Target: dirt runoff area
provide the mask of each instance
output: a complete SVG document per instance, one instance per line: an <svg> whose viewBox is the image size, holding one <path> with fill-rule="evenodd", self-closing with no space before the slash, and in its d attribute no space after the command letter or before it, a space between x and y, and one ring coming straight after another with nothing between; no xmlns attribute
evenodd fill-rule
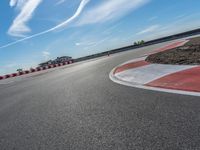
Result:
<svg viewBox="0 0 200 150"><path fill-rule="evenodd" d="M162 52L161 52L154 54L151 55L146 58L146 61L153 63L163 64L167 64L184 65L200 65L200 37L198 37L194 38L188 39L191 40L184 45L180 47L169 50Z"/></svg>

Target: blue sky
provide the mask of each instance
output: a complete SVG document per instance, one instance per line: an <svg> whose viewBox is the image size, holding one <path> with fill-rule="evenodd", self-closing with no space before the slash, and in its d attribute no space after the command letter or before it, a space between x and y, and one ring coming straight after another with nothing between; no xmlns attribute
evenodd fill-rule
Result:
<svg viewBox="0 0 200 150"><path fill-rule="evenodd" d="M126 0L4 0L0 2L0 75L15 72L17 68L22 68L26 69L37 66L38 63L64 55L68 55L75 58L131 44L135 41L143 39L148 40L200 27L200 1L196 0Z"/></svg>

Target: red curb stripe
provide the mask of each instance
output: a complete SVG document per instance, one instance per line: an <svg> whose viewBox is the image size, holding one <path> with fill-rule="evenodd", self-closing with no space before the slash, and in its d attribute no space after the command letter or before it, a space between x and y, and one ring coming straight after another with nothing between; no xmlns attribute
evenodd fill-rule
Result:
<svg viewBox="0 0 200 150"><path fill-rule="evenodd" d="M183 45L187 42L185 41L179 41L174 43L173 43L169 45L162 47L156 50L156 52L160 52L172 49Z"/></svg>
<svg viewBox="0 0 200 150"><path fill-rule="evenodd" d="M181 90L195 92L200 92L200 67L196 67L186 70L171 74L146 84L146 86L156 87L168 89Z"/></svg>
<svg viewBox="0 0 200 150"><path fill-rule="evenodd" d="M121 66L116 68L114 72L114 74L125 71L126 70L135 68L144 66L149 64L151 63L149 63L144 60L140 61L134 62L126 64L125 64Z"/></svg>

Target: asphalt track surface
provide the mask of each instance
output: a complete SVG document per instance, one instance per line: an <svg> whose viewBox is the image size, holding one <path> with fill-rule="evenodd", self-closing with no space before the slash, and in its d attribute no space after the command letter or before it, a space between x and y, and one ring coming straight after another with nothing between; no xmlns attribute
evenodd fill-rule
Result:
<svg viewBox="0 0 200 150"><path fill-rule="evenodd" d="M0 150L36 150L41 149L52 150L62 150L66 149L79 150L108 150L112 149L117 150L156 150L160 149L173 150L196 150L200 149L200 97L196 97L145 90L125 86L114 83L109 78L110 71L116 66L124 62L141 56L167 43L163 43L118 54L96 59L91 61L74 64L49 71L34 74L27 76L0 81Z"/></svg>

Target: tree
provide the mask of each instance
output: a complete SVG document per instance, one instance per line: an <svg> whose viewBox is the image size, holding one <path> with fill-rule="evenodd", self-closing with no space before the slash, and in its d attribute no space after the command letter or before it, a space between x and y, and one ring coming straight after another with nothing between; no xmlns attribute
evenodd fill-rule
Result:
<svg viewBox="0 0 200 150"><path fill-rule="evenodd" d="M141 44L143 45L145 42L144 40L141 40L140 43Z"/></svg>
<svg viewBox="0 0 200 150"><path fill-rule="evenodd" d="M138 43L136 42L134 42L134 45L138 45Z"/></svg>
<svg viewBox="0 0 200 150"><path fill-rule="evenodd" d="M134 41L134 45L142 45L146 42L143 40L135 42Z"/></svg>
<svg viewBox="0 0 200 150"><path fill-rule="evenodd" d="M19 68L21 69L17 69L17 72L23 72L23 69Z"/></svg>

